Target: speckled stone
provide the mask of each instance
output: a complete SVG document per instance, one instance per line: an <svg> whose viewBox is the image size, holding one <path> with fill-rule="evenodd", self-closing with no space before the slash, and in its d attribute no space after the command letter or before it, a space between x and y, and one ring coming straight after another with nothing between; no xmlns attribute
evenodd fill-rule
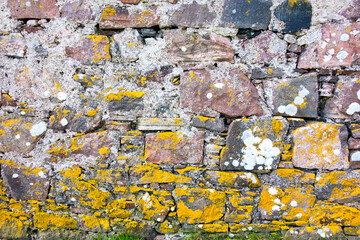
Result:
<svg viewBox="0 0 360 240"><path fill-rule="evenodd" d="M258 93L255 87L240 69L233 69L228 72L214 71L206 69L198 69L196 70L188 71L181 74L180 96L181 100L181 104L183 108L188 108L192 111L198 114L211 115L213 110L231 117L258 115L262 115L263 111L258 100Z"/></svg>
<svg viewBox="0 0 360 240"><path fill-rule="evenodd" d="M10 8L11 12L11 16L17 19L48 19L58 17L60 16L59 9L57 5L57 0L41 0L35 1L7 0L9 9Z"/></svg>
<svg viewBox="0 0 360 240"><path fill-rule="evenodd" d="M67 3L62 7L61 12L61 17L66 17L66 18L74 21L78 21L82 22L83 21L85 22L94 18L93 12L92 11L89 7L85 7L83 3L85 1L83 0L79 0L81 1L76 1Z"/></svg>
<svg viewBox="0 0 360 240"><path fill-rule="evenodd" d="M338 124L330 124L319 122L315 122L302 127L301 127L292 132L294 144L293 153L294 151L293 162L294 166L297 167L307 169L321 169L326 170L349 169L347 137L348 135L346 126Z"/></svg>
<svg viewBox="0 0 360 240"><path fill-rule="evenodd" d="M274 115L308 118L316 118L318 109L318 92L317 73L310 73L294 79L289 78L281 79L274 79L271 81L265 81L264 86L268 91L268 104L271 108Z"/></svg>
<svg viewBox="0 0 360 240"><path fill-rule="evenodd" d="M227 26L244 29L251 29L256 30L267 29L270 22L271 17L271 13L270 9L272 5L272 2L268 0L254 0L250 1L244 0L225 0L221 19L222 23Z"/></svg>
<svg viewBox="0 0 360 240"><path fill-rule="evenodd" d="M350 66L360 58L360 51L358 47L360 43L360 36L358 33L360 30L360 23L327 23L321 26L321 40L310 45L301 55L298 62L298 68L310 69L315 68Z"/></svg>
<svg viewBox="0 0 360 240"><path fill-rule="evenodd" d="M260 172L267 171L276 168L280 160L281 154L283 147L282 143L286 135L289 126L287 121L281 117L276 118L266 117L248 119L246 118L233 121L229 127L226 145L222 150L220 162L221 166L221 170L251 171Z"/></svg>
<svg viewBox="0 0 360 240"><path fill-rule="evenodd" d="M274 14L277 19L285 23L284 29L277 29L282 32L287 33L292 33L297 31L301 29L308 28L311 26L312 11L312 7L310 2L306 0L299 0L295 1L291 0L287 0L275 8Z"/></svg>
<svg viewBox="0 0 360 240"><path fill-rule="evenodd" d="M0 53L5 55L5 56L21 58L25 56L27 48L24 37L21 34L17 33L13 33L8 35L2 36L0 36Z"/></svg>

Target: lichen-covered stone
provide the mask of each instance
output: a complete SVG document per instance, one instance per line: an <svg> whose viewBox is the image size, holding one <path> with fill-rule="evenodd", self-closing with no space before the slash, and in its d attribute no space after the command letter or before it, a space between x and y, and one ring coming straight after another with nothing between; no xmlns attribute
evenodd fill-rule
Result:
<svg viewBox="0 0 360 240"><path fill-rule="evenodd" d="M360 30L360 23L327 23L322 26L321 31L321 40L318 41L310 45L300 56L298 64L298 68L310 69L314 68L331 67L331 68L345 66L350 66L360 58L360 52L357 47L360 41L360 37L358 33Z"/></svg>
<svg viewBox="0 0 360 240"><path fill-rule="evenodd" d="M28 226L26 225L20 220L10 211L8 211L3 209L1 210L0 211L0 237L4 239L25 239L29 236L27 232Z"/></svg>
<svg viewBox="0 0 360 240"><path fill-rule="evenodd" d="M258 30L263 29L267 29L270 22L271 17L271 13L270 9L272 5L272 2L267 0L238 1L238 0L225 0L222 14L221 21L223 25L237 28Z"/></svg>
<svg viewBox="0 0 360 240"><path fill-rule="evenodd" d="M316 225L324 225L351 226L356 227L360 226L360 220L359 218L360 210L356 208L343 205L329 203L325 203L319 202L311 209L312 213L312 217L310 219L310 223Z"/></svg>
<svg viewBox="0 0 360 240"><path fill-rule="evenodd" d="M213 184L216 185L235 188L249 187L254 188L259 187L261 184L259 180L255 174L254 173L240 172L234 172L212 171L207 171L205 176L208 181Z"/></svg>
<svg viewBox="0 0 360 240"><path fill-rule="evenodd" d="M14 161L8 160L3 160L1 166L1 174L6 184L10 190L11 195L14 199L19 200L35 200L44 201L47 197L50 184L49 176L48 171L44 168L31 168L16 164Z"/></svg>
<svg viewBox="0 0 360 240"><path fill-rule="evenodd" d="M198 33L188 33L184 31L178 30L169 30L164 32L164 38L167 44L166 48L168 56L173 63L200 62L217 62L215 61L224 62L222 61L234 63L234 51L230 42L228 39L211 32L207 34L201 35Z"/></svg>
<svg viewBox="0 0 360 240"><path fill-rule="evenodd" d="M222 170L253 171L264 171L274 169L280 160L281 154L283 147L282 143L288 130L288 122L283 118L277 118L264 117L260 118L249 119L245 118L233 121L229 127L226 146L222 150L220 163Z"/></svg>
<svg viewBox="0 0 360 240"><path fill-rule="evenodd" d="M2 36L0 36L0 53L10 57L14 57L21 58L25 56L27 48L24 37L21 34L17 33L13 33L8 35Z"/></svg>
<svg viewBox="0 0 360 240"><path fill-rule="evenodd" d="M86 64L104 64L106 60L111 60L110 49L110 44L109 40L107 36L101 35L89 35L83 37L77 44L74 48L69 46L65 48L65 52L66 56L82 62Z"/></svg>
<svg viewBox="0 0 360 240"><path fill-rule="evenodd" d="M327 101L325 107L324 112L327 117L338 118L355 118L359 115L360 111L360 78L358 77L344 76L340 76L334 92L334 97Z"/></svg>
<svg viewBox="0 0 360 240"><path fill-rule="evenodd" d="M109 131L100 131L102 132L97 132L81 135L71 138L64 140L60 140L57 142L52 144L47 152L55 156L64 157L69 157L76 154L81 154L85 156L91 156L96 157L102 159L106 159L110 154L110 149L114 143L114 139L109 136Z"/></svg>
<svg viewBox="0 0 360 240"><path fill-rule="evenodd" d="M145 193L145 194L140 195L137 202L138 209L143 215L143 219L147 220L151 220L159 222L163 222L171 208L174 207L174 203L173 199L169 196L164 196L150 195L149 193Z"/></svg>
<svg viewBox="0 0 360 240"><path fill-rule="evenodd" d="M283 29L278 29L282 32L288 33L292 33L297 31L301 29L308 28L311 26L312 11L312 7L310 2L306 0L287 0L275 8L274 13L275 17L279 20L286 24Z"/></svg>
<svg viewBox="0 0 360 240"><path fill-rule="evenodd" d="M259 210L261 214L261 218L270 220L277 219L281 218L288 221L302 222L302 225L305 225L309 219L311 215L311 210L315 203L316 197L312 189L292 188L286 188L284 191L276 186L266 185L263 189L261 193L259 205Z"/></svg>
<svg viewBox="0 0 360 240"><path fill-rule="evenodd" d="M0 152L9 152L14 151L22 153L28 153L34 149L37 143L41 137L47 130L47 124L42 121L35 124L31 122L26 121L20 118L14 118L10 119L0 118Z"/></svg>
<svg viewBox="0 0 360 240"><path fill-rule="evenodd" d="M334 171L327 173L318 173L316 177L315 192L319 200L327 200L332 202L341 203L348 203L360 200L360 190L358 186L360 181L360 173L357 169L356 170L347 172L343 171Z"/></svg>
<svg viewBox="0 0 360 240"><path fill-rule="evenodd" d="M88 132L92 130L97 128L101 123L101 117L95 109L91 109L86 112L79 113L75 110L69 107L59 107L54 110L53 114L49 117L49 128L59 131L68 129L69 130L82 133Z"/></svg>
<svg viewBox="0 0 360 240"><path fill-rule="evenodd" d="M308 173L298 169L277 169L271 173L271 177L269 180L269 184L275 185L280 188L282 189L286 189L288 187L294 187L299 186L299 184L303 185L310 184L314 184L315 182L315 173Z"/></svg>
<svg viewBox="0 0 360 240"><path fill-rule="evenodd" d="M124 31L120 33L113 36L112 41L116 44L115 48L117 51L114 50L112 53L112 57L117 57L123 61L128 62L132 62L137 60L142 49L143 45L139 32L137 30L125 29Z"/></svg>
<svg viewBox="0 0 360 240"><path fill-rule="evenodd" d="M293 162L294 166L307 169L322 169L326 170L345 169L349 169L348 157L347 134L346 126L338 124L330 124L319 122L315 122L302 127L301 127L292 132L294 144L293 153L294 151Z"/></svg>
<svg viewBox="0 0 360 240"><path fill-rule="evenodd" d="M270 31L266 31L253 38L243 42L240 42L235 51L239 54L239 58L243 61L248 64L260 64L281 63L285 63L286 57L287 43L283 40L279 38L276 34Z"/></svg>
<svg viewBox="0 0 360 240"><path fill-rule="evenodd" d="M350 128L352 136L354 137L352 138L360 138L360 124L359 124L353 123L355 124L350 124L349 128Z"/></svg>
<svg viewBox="0 0 360 240"><path fill-rule="evenodd" d="M192 179L188 177L176 175L172 173L161 170L159 168L157 165L147 164L143 165L137 165L131 168L129 172L130 178L131 183L136 184L142 184L163 183L191 183Z"/></svg>
<svg viewBox="0 0 360 240"><path fill-rule="evenodd" d="M196 133L192 136L190 136L181 132L161 132L163 133L151 134L147 134L146 138L145 157L148 162L157 163L157 164L164 163L198 164L202 163L203 157L204 136L204 132L200 132Z"/></svg>
<svg viewBox="0 0 360 240"><path fill-rule="evenodd" d="M73 81L79 82L82 86L87 87L97 86L101 87L103 86L103 82L102 78L97 76L93 76L82 74L75 74L73 79L75 80Z"/></svg>
<svg viewBox="0 0 360 240"><path fill-rule="evenodd" d="M221 132L225 131L226 129L224 122L224 119L220 118L214 118L199 116L195 116L192 118L191 125L198 128L202 128L214 131Z"/></svg>
<svg viewBox="0 0 360 240"><path fill-rule="evenodd" d="M157 11L157 7L153 6L143 10L135 9L124 7L111 6L107 6L102 12L99 25L101 29L112 29L135 28L147 28L159 25L160 19L159 15Z"/></svg>
<svg viewBox="0 0 360 240"><path fill-rule="evenodd" d="M58 17L60 16L59 9L57 5L57 0L48 0L28 1L24 2L20 0L7 0L8 4L9 9L10 8L12 17L18 19L48 19Z"/></svg>
<svg viewBox="0 0 360 240"><path fill-rule="evenodd" d="M225 216L224 218L225 222L236 223L248 223L250 222L252 218L251 214L254 208L252 200L252 198L248 197L241 196L240 194L231 194L228 199ZM248 205L245 204L247 203Z"/></svg>
<svg viewBox="0 0 360 240"><path fill-rule="evenodd" d="M215 11L210 11L208 6L205 4L206 5L201 5L196 2L194 2L190 4L181 4L177 10L172 14L169 21L169 25L175 26L190 27L205 27L211 25L217 15Z"/></svg>
<svg viewBox="0 0 360 240"><path fill-rule="evenodd" d="M218 70L199 69L185 72L181 76L181 83L180 87L181 95L181 105L185 108L189 108L194 112L200 114L211 114L213 110L231 117L258 115L262 115L263 111L258 100L258 93L256 89L249 79L244 74L240 69L233 69L228 72L222 72Z"/></svg>
<svg viewBox="0 0 360 240"><path fill-rule="evenodd" d="M224 215L226 195L224 192L216 191L212 189L189 188L187 187L178 187L173 191L173 196L177 204L177 215L180 223L187 223L191 224L198 223L211 223L218 220Z"/></svg>
<svg viewBox="0 0 360 240"><path fill-rule="evenodd" d="M69 2L64 5L61 10L61 17L65 17L68 19L76 21L85 22L94 18L91 8L84 6L84 0L78 0L80 1Z"/></svg>
<svg viewBox="0 0 360 240"><path fill-rule="evenodd" d="M180 128L183 124L182 120L179 118L173 118L175 119L167 118L138 118L138 129L142 131L146 130L150 130L155 131L153 130L172 131L179 130Z"/></svg>
<svg viewBox="0 0 360 240"><path fill-rule="evenodd" d="M108 109L111 111L118 111L124 114L132 113L136 115L141 114L144 107L143 104L143 97L146 93L143 91L121 91L117 93L110 93L105 96L105 100L108 104Z"/></svg>
<svg viewBox="0 0 360 240"><path fill-rule="evenodd" d="M236 224L238 223L230 223L229 226L229 231L232 233L254 232L277 232L283 230L288 230L289 228L289 226L287 226L283 223L278 224L260 223L249 224L245 223Z"/></svg>
<svg viewBox="0 0 360 240"><path fill-rule="evenodd" d="M61 215L43 212L36 212L34 215L34 227L39 230L42 231L54 229L77 229L78 227L77 222L71 215L67 214L63 214Z"/></svg>
<svg viewBox="0 0 360 240"><path fill-rule="evenodd" d="M268 105L271 106L274 115L278 115L295 117L299 117L316 118L318 109L318 90L317 77L316 73L310 73L295 79L287 79L267 81L264 84L265 88L269 89L268 96Z"/></svg>

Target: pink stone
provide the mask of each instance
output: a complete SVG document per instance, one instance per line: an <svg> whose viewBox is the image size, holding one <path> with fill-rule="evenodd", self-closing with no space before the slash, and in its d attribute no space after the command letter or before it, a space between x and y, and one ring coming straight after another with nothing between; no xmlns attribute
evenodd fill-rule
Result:
<svg viewBox="0 0 360 240"><path fill-rule="evenodd" d="M11 12L11 16L17 19L48 19L58 17L60 16L59 9L57 5L56 6L57 1L55 0L40 0L36 1L28 0L8 0L8 7L10 8Z"/></svg>
<svg viewBox="0 0 360 240"><path fill-rule="evenodd" d="M330 124L319 122L315 122L302 127L301 127L292 132L294 144L293 153L294 151L293 162L294 166L299 168L312 169L332 170L339 169L349 169L347 138L347 129L345 125L335 124Z"/></svg>
<svg viewBox="0 0 360 240"><path fill-rule="evenodd" d="M201 69L185 72L181 76L180 94L181 98L181 104L183 108L188 108L195 113L209 115L213 110L231 117L257 115L262 115L263 111L258 101L259 96L255 87L248 78L244 75L242 71L238 69L233 69L228 71Z"/></svg>
<svg viewBox="0 0 360 240"><path fill-rule="evenodd" d="M188 62L207 62L224 61L234 63L234 51L230 42L227 38L222 37L213 33L210 33L202 36L202 35L195 33L190 34L180 30L169 30L164 32L164 38L167 44L166 48L168 55L170 59L173 63Z"/></svg>
<svg viewBox="0 0 360 240"><path fill-rule="evenodd" d="M198 132L191 136L184 134L180 132L163 132L161 133L152 133L146 135L146 141L145 156L147 161L158 164L166 163L197 164L201 164L203 160L203 152L204 140L205 132Z"/></svg>
<svg viewBox="0 0 360 240"><path fill-rule="evenodd" d="M350 137L348 141L349 149L360 149L360 139L351 138Z"/></svg>
<svg viewBox="0 0 360 240"><path fill-rule="evenodd" d="M120 2L127 4L137 4L141 1L139 0L120 0Z"/></svg>
<svg viewBox="0 0 360 240"><path fill-rule="evenodd" d="M61 17L67 17L68 19L75 20L84 21L89 20L94 18L93 14L92 16L92 11L91 9L84 6L83 4L84 0L79 0L81 1L69 2L71 3L66 3L61 10Z"/></svg>
<svg viewBox="0 0 360 240"><path fill-rule="evenodd" d="M139 10L129 11L129 9L124 7L115 7L109 6L103 10L100 20L100 29L112 29L135 28L147 28L159 25L160 17L157 12L157 7L151 7L146 10L141 11Z"/></svg>
<svg viewBox="0 0 360 240"><path fill-rule="evenodd" d="M106 60L110 60L111 58L109 51L110 45L109 40L106 36L102 35L90 35L81 39L77 46L73 47L65 47L66 56L73 58L86 64L104 64Z"/></svg>
<svg viewBox="0 0 360 240"><path fill-rule="evenodd" d="M307 50L299 57L298 68L302 68L306 69L326 67L332 67L351 66L355 62L360 59L360 50L359 46L360 42L360 23L347 23L343 24L333 23L327 23L322 26L321 33L321 40L309 46Z"/></svg>

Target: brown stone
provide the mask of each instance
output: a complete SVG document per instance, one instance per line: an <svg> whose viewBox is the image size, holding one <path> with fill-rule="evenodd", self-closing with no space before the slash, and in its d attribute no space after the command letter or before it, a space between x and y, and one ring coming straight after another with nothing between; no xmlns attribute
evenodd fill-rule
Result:
<svg viewBox="0 0 360 240"><path fill-rule="evenodd" d="M8 35L2 36L0 36L0 53L10 57L14 57L21 58L25 56L27 48L26 45L25 40L21 34L17 33L13 33Z"/></svg>
<svg viewBox="0 0 360 240"><path fill-rule="evenodd" d="M241 70L237 69L233 69L228 72L224 72L217 70L198 69L198 70L189 71L182 73L180 89L181 103L182 107L191 109L194 113L208 115L212 113L213 110L231 117L258 115L262 115L263 111L258 101L259 96L256 89L249 79L245 76Z"/></svg>
<svg viewBox="0 0 360 240"><path fill-rule="evenodd" d="M78 1L67 3L62 7L61 12L61 17L65 17L72 20L83 21L89 20L94 18L94 17L90 8L84 6L83 4L84 0L80 0Z"/></svg>
<svg viewBox="0 0 360 240"><path fill-rule="evenodd" d="M360 23L328 23L323 25L321 31L322 33L321 40L309 46L306 51L301 54L298 64L298 68L310 69L315 68L330 67L351 66L355 62L360 59L360 49L359 51L360 37L357 31L360 31Z"/></svg>
<svg viewBox="0 0 360 240"><path fill-rule="evenodd" d="M20 118L15 118L7 120L0 118L0 152L9 152L14 151L22 153L28 153L34 149L41 136L45 133L47 129L47 124L44 122L40 122L34 125L32 122L28 122Z"/></svg>
<svg viewBox="0 0 360 240"><path fill-rule="evenodd" d="M293 153L294 151L293 162L294 166L307 169L321 169L326 170L345 169L349 169L347 138L347 129L345 125L335 124L330 124L319 122L315 122L302 127L301 127L292 132L294 144Z"/></svg>
<svg viewBox="0 0 360 240"><path fill-rule="evenodd" d="M107 6L103 11L100 20L100 29L112 29L135 28L147 28L159 25L160 17L157 12L157 7L151 7L146 10L140 11L141 10L130 9L123 7L119 7Z"/></svg>
<svg viewBox="0 0 360 240"><path fill-rule="evenodd" d="M190 4L181 4L177 10L170 16L170 19L169 24L172 26L193 27L205 27L211 25L213 21L216 17L216 12L210 12L210 11L207 5L201 5L196 2L194 2Z"/></svg>
<svg viewBox="0 0 360 240"><path fill-rule="evenodd" d="M269 64L275 62L282 63L286 61L286 57L287 43L283 40L279 38L276 34L271 31L266 31L255 37L249 40L245 41L238 47L237 51L241 60L249 64L253 64L257 63L262 64Z"/></svg>
<svg viewBox="0 0 360 240"><path fill-rule="evenodd" d="M104 64L106 60L110 60L111 58L109 50L110 46L109 40L106 36L102 35L90 35L82 38L76 47L66 47L65 50L66 56L82 62L86 64Z"/></svg>
<svg viewBox="0 0 360 240"><path fill-rule="evenodd" d="M137 4L141 1L139 0L119 0L123 3L128 4Z"/></svg>
<svg viewBox="0 0 360 240"><path fill-rule="evenodd" d="M344 76L340 76L334 92L334 97L328 100L325 105L324 112L327 117L338 118L352 118L357 119L360 113L360 84L359 77Z"/></svg>
<svg viewBox="0 0 360 240"><path fill-rule="evenodd" d="M32 200L45 201L47 197L50 184L48 172L45 168L32 168L26 167L22 165L15 164L14 161L8 160L4 160L1 166L1 170L2 176L11 193L11 196L16 200Z"/></svg>
<svg viewBox="0 0 360 240"><path fill-rule="evenodd" d="M10 8L11 12L11 16L17 19L48 19L58 17L60 16L59 9L57 5L57 0L42 0L34 1L8 0L8 7Z"/></svg>
<svg viewBox="0 0 360 240"><path fill-rule="evenodd" d="M108 135L108 131L103 131L99 132L91 133L64 140L60 140L50 146L50 150L46 151L55 156L64 157L68 157L74 154L81 154L85 156L90 156L97 157L102 159L106 159L110 154L110 149L114 143L114 139L110 138Z"/></svg>
<svg viewBox="0 0 360 240"><path fill-rule="evenodd" d="M164 37L167 44L166 48L168 55L170 59L173 63L190 62L207 62L224 61L234 63L234 51L230 42L227 38L222 37L213 33L209 33L205 35L201 35L197 33L186 33L185 31L177 30L169 30L164 32Z"/></svg>
<svg viewBox="0 0 360 240"><path fill-rule="evenodd" d="M160 133L155 133L147 134L146 139L145 156L147 161L158 164L167 163L172 163L179 164L177 163L188 164L201 164L203 160L203 152L204 140L205 132L200 132L196 133L192 136L187 135L180 132L164 132Z"/></svg>
<svg viewBox="0 0 360 240"><path fill-rule="evenodd" d="M360 149L360 139L350 138L349 137L348 143L349 149Z"/></svg>
<svg viewBox="0 0 360 240"><path fill-rule="evenodd" d="M350 128L352 135L353 138L360 138L360 124L350 124L349 128Z"/></svg>

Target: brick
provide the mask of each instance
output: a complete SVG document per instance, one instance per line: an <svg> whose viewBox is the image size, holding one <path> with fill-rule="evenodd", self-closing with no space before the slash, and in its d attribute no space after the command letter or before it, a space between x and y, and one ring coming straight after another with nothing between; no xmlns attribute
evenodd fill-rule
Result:
<svg viewBox="0 0 360 240"><path fill-rule="evenodd" d="M294 150L293 162L294 166L307 169L321 169L326 170L345 169L349 169L348 157L347 134L346 126L339 124L330 124L319 122L315 122L302 127L301 127L292 132L294 144Z"/></svg>
<svg viewBox="0 0 360 240"><path fill-rule="evenodd" d="M173 63L190 62L214 62L218 61L220 62L224 61L234 63L234 51L230 42L227 38L222 37L214 33L210 33L203 35L196 33L187 33L183 31L179 30L168 30L164 32L164 38L167 44L166 47L167 53L170 59Z"/></svg>
<svg viewBox="0 0 360 240"><path fill-rule="evenodd" d="M69 46L65 48L65 52L66 56L82 62L85 64L104 64L106 60L111 60L110 51L109 53L110 45L109 40L106 36L102 35L90 35L82 38L76 47L69 47Z"/></svg>
<svg viewBox="0 0 360 240"><path fill-rule="evenodd" d="M59 9L57 5L57 0L47 0L31 1L11 0L7 0L8 4L9 9L10 8L11 12L11 16L17 19L49 19L53 18L58 17L60 16Z"/></svg>
<svg viewBox="0 0 360 240"><path fill-rule="evenodd" d="M196 133L192 136L189 136L181 132L161 132L163 133L151 134L147 134L146 139L145 156L147 161L150 162L159 164L166 163L197 164L201 164L203 160L204 132L200 132Z"/></svg>
<svg viewBox="0 0 360 240"><path fill-rule="evenodd" d="M181 106L184 108L188 108L197 114L212 115L214 111L219 112L227 116L232 117L256 115L262 115L263 111L258 101L259 96L256 89L249 79L245 76L241 70L237 69L232 69L228 72L224 72L219 70L198 69L196 70L188 71L181 74L180 94Z"/></svg>
<svg viewBox="0 0 360 240"><path fill-rule="evenodd" d="M100 29L112 29L135 28L148 28L153 27L159 25L160 17L157 12L157 7L150 7L147 9L142 11L134 9L126 8L127 7L107 6L103 11L100 20Z"/></svg>

